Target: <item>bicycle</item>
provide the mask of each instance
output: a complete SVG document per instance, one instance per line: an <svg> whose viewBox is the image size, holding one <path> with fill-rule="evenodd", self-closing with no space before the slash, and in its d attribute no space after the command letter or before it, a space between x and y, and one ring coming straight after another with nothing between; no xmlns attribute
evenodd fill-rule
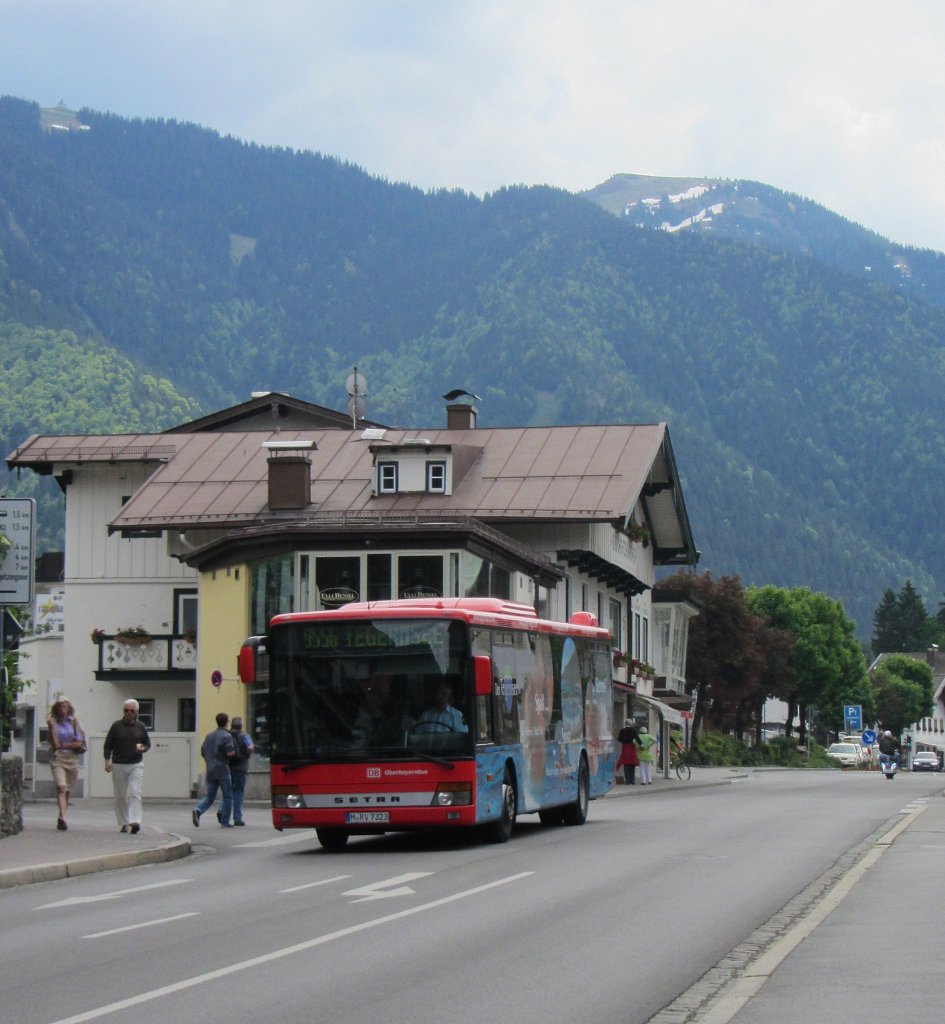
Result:
<svg viewBox="0 0 945 1024"><path fill-rule="evenodd" d="M676 752L671 757L671 766L675 771L677 778L682 781L688 781L691 777L691 770L689 765L685 761L681 752Z"/></svg>

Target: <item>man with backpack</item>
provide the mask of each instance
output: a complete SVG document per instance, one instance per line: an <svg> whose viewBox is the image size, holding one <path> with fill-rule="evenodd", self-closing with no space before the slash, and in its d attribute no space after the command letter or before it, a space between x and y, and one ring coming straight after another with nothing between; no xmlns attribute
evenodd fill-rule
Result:
<svg viewBox="0 0 945 1024"><path fill-rule="evenodd" d="M206 796L192 811L192 820L194 827L199 827L200 818L215 802L218 791L222 792L221 805L218 819L223 828L233 827L230 821L232 801L232 786L231 765L235 760L236 753L231 733L227 729L229 717L226 713L221 712L216 715L216 729L207 734L201 747L201 752L206 764Z"/></svg>
<svg viewBox="0 0 945 1024"><path fill-rule="evenodd" d="M243 723L241 718L237 716L232 719L230 730L236 755L230 763L230 768L232 781L233 815L233 825L238 826L244 826L243 807L249 760L254 748L251 738L243 731Z"/></svg>

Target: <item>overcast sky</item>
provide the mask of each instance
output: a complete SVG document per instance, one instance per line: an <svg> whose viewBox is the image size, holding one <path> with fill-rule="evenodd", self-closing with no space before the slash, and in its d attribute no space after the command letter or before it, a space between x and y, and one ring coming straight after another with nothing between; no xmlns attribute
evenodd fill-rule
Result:
<svg viewBox="0 0 945 1024"><path fill-rule="evenodd" d="M754 179L809 198L896 241L945 251L945 5L939 0L792 0L397 0L0 0L0 94L139 117L175 118L260 143L315 150L358 164L373 174L427 188L458 187L480 195L511 183L549 184L573 190L588 189L617 173Z"/></svg>

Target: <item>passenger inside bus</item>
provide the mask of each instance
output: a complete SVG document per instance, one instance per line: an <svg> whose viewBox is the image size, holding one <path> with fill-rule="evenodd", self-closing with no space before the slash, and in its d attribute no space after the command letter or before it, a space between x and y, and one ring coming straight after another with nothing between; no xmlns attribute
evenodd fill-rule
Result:
<svg viewBox="0 0 945 1024"><path fill-rule="evenodd" d="M391 705L391 677L387 675L374 675L361 686L361 704L352 730L355 740L369 746L387 746L403 744L404 738L404 731L397 719L390 711Z"/></svg>

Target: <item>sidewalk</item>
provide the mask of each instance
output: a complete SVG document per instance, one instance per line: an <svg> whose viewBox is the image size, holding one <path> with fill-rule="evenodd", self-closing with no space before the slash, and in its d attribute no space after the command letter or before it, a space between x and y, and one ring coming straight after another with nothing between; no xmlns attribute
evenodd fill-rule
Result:
<svg viewBox="0 0 945 1024"><path fill-rule="evenodd" d="M56 825L56 806L54 801L26 803L23 809L24 827L20 833L0 838L0 890L29 883L59 879L114 869L173 860L187 856L191 851L190 839L148 827L146 822L138 834L120 833L112 816L111 822L96 808L87 806L80 800L70 809L68 831L58 831Z"/></svg>
<svg viewBox="0 0 945 1024"><path fill-rule="evenodd" d="M671 791L683 792L695 788L728 784L737 779L745 778L754 769L724 766L719 767L693 766L691 770L691 778L686 781L679 780L673 772L668 779L654 771L652 784L644 787L638 782L631 786L623 784L622 780L609 791L606 798L638 796L659 792L664 793Z"/></svg>
<svg viewBox="0 0 945 1024"><path fill-rule="evenodd" d="M945 873L941 868L945 848L945 803L944 794L914 801L901 811L899 819L881 828L733 950L694 985L649 1020L648 1024L791 1024L801 1021L840 1021L862 1013L914 1022L926 1020L945 1004L945 981L938 941L945 898Z"/></svg>

